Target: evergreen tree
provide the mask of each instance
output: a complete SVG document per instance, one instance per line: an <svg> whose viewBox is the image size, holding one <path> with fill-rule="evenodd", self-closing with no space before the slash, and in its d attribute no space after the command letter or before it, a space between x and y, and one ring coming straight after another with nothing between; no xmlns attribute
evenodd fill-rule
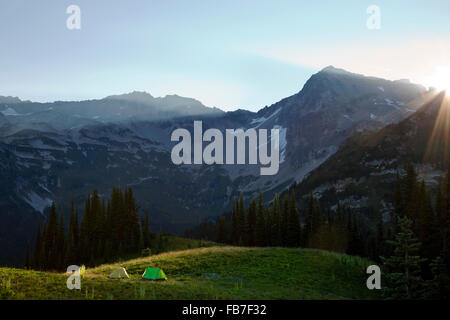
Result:
<svg viewBox="0 0 450 320"><path fill-rule="evenodd" d="M309 194L307 209L307 213L305 221L304 239L304 243L307 247L309 243L309 240L314 234L320 224L320 212L317 207L316 204L315 200L312 193Z"/></svg>
<svg viewBox="0 0 450 320"><path fill-rule="evenodd" d="M387 298L396 299L413 299L418 297L420 293L419 285L421 280L419 275L420 271L420 264L423 259L418 256L420 244L414 236L412 229L412 221L407 217L402 218L398 218L399 232L395 237L395 241L391 241L395 248L394 255L387 258L382 257L382 261L384 262L386 269L385 275L386 283L384 286L384 293Z"/></svg>
<svg viewBox="0 0 450 320"><path fill-rule="evenodd" d="M250 203L248 210L247 219L247 245L250 246L255 246L256 231L257 215L256 210L257 212L256 203L253 199ZM223 223L225 227L225 220Z"/></svg>
<svg viewBox="0 0 450 320"><path fill-rule="evenodd" d="M41 240L41 247L40 251L39 260L40 264L39 265L39 269L42 270L47 269L48 263L46 248L47 248L46 242L47 236L46 237L47 231L47 223L44 223L42 227Z"/></svg>
<svg viewBox="0 0 450 320"><path fill-rule="evenodd" d="M410 200L413 198L414 192L417 186L417 174L412 164L410 163L406 165L406 175L404 178L402 192L403 190L403 199Z"/></svg>
<svg viewBox="0 0 450 320"><path fill-rule="evenodd" d="M231 228L232 228L231 233L231 240L232 244L237 244L239 240L240 233L239 229L239 212L238 214L239 209L238 202L236 198L235 197L234 202L232 215Z"/></svg>
<svg viewBox="0 0 450 320"><path fill-rule="evenodd" d="M40 220L38 223L36 237L34 251L33 265L34 269L39 270L40 270L42 266L41 263L41 258L40 260L42 253L42 243L41 232L40 227L41 229Z"/></svg>
<svg viewBox="0 0 450 320"><path fill-rule="evenodd" d="M319 227L323 224L323 216L321 211L320 204L318 200L314 200L314 204L313 209L314 210L313 217L313 231L316 232Z"/></svg>
<svg viewBox="0 0 450 320"><path fill-rule="evenodd" d="M217 224L216 241L216 242L221 243L226 243L227 241L227 237L226 222L225 217L221 216L223 217L219 217Z"/></svg>
<svg viewBox="0 0 450 320"><path fill-rule="evenodd" d="M30 246L28 242L27 243L26 248L26 252L24 264L24 268L27 269L31 269L31 265L30 250Z"/></svg>
<svg viewBox="0 0 450 320"><path fill-rule="evenodd" d="M271 245L274 246L281 246L282 244L281 228L282 218L280 208L280 204L278 194L276 193L274 197L271 224Z"/></svg>
<svg viewBox="0 0 450 320"><path fill-rule="evenodd" d="M90 256L91 248L90 244L92 240L90 234L91 236L92 220L90 211L91 205L90 196L89 194L85 202L85 206L83 215L80 228L80 252L81 256L80 257L81 262L85 263L89 260Z"/></svg>
<svg viewBox="0 0 450 320"><path fill-rule="evenodd" d="M243 197L243 196L242 192L240 195L238 211L238 228L239 232L238 241L240 245L244 244L247 232L246 218L245 215L245 205Z"/></svg>
<svg viewBox="0 0 450 320"><path fill-rule="evenodd" d="M266 213L265 218L266 216L265 223L265 236L266 246L273 246L273 236L272 238L273 233L274 219L273 209L273 205L269 205L267 209L266 208Z"/></svg>
<svg viewBox="0 0 450 320"><path fill-rule="evenodd" d="M102 204L98 192L98 190L94 190L90 199L89 216L87 217L88 221L88 237L90 253L89 252L88 260L93 262L98 261L102 254L104 220L102 208Z"/></svg>
<svg viewBox="0 0 450 320"><path fill-rule="evenodd" d="M311 237L313 229L313 212L314 214L313 205L313 196L311 192L308 197L307 207L306 212L305 222L303 236L303 245L308 248L309 242L308 244L310 236Z"/></svg>
<svg viewBox="0 0 450 320"><path fill-rule="evenodd" d="M330 226L334 223L333 218L331 214L331 210L329 206L327 209L326 217L326 221L325 221L328 226Z"/></svg>
<svg viewBox="0 0 450 320"><path fill-rule="evenodd" d="M282 200L282 218L281 225L282 245L284 246L288 246L289 240L289 236L288 234L290 218L289 212L290 214L289 207L289 194L285 193Z"/></svg>
<svg viewBox="0 0 450 320"><path fill-rule="evenodd" d="M256 227L255 234L255 245L260 247L265 246L265 227L266 223L265 218L265 211L263 203L263 196L261 191L259 191L259 197L257 211Z"/></svg>
<svg viewBox="0 0 450 320"><path fill-rule="evenodd" d="M140 223L139 238L139 244L138 251L143 252L141 251L145 248L144 245L144 241L143 228L142 230L141 225Z"/></svg>
<svg viewBox="0 0 450 320"><path fill-rule="evenodd" d="M359 223L355 212L348 208L348 218L347 231L349 239L348 245L347 254L352 255L363 255L364 251L364 247L363 242L359 228Z"/></svg>
<svg viewBox="0 0 450 320"><path fill-rule="evenodd" d="M344 211L342 207L340 202L338 202L337 205L337 213L336 211L337 219L337 223L342 225L343 223L344 225Z"/></svg>
<svg viewBox="0 0 450 320"><path fill-rule="evenodd" d="M292 247L297 247L300 245L301 235L300 217L297 208L295 197L294 189L291 189L289 200L289 204L288 208L289 212L288 214L287 231L287 246Z"/></svg>
<svg viewBox="0 0 450 320"><path fill-rule="evenodd" d="M442 258L439 256L434 259L430 265L432 270L433 278L427 281L423 297L426 299L439 299L446 300L450 299L450 279L444 262Z"/></svg>
<svg viewBox="0 0 450 320"><path fill-rule="evenodd" d="M381 211L380 211L377 216L376 235L376 260L379 260L379 256L383 255L384 249L384 240L385 242L384 226L383 215Z"/></svg>
<svg viewBox="0 0 450 320"><path fill-rule="evenodd" d="M140 231L139 224L138 211L139 209L135 202L135 199L131 188L128 188L125 193L126 221L126 233L125 238L127 242L126 245L128 251L134 252L138 250L139 246L139 235Z"/></svg>
<svg viewBox="0 0 450 320"><path fill-rule="evenodd" d="M75 208L75 212L74 219L72 227L73 247L74 252L73 255L73 259L74 263L79 261L81 256L80 249L80 236L79 221L79 217L78 210L79 209Z"/></svg>
<svg viewBox="0 0 450 320"><path fill-rule="evenodd" d="M162 234L162 230L160 226L160 230L158 236L156 249L156 253L158 254L164 252L165 248L165 244L164 239Z"/></svg>
<svg viewBox="0 0 450 320"><path fill-rule="evenodd" d="M65 256L65 228L64 224L63 215L64 214L60 213L59 218L58 224L57 228L58 228L57 232L56 243L55 268L58 270L62 270L64 267L66 254Z"/></svg>
<svg viewBox="0 0 450 320"><path fill-rule="evenodd" d="M66 265L70 265L75 264L75 260L73 256L75 252L73 234L74 222L75 218L74 209L74 202L72 198L71 207L71 208L69 220L69 224L65 241L65 253L64 262Z"/></svg>
<svg viewBox="0 0 450 320"><path fill-rule="evenodd" d="M443 185L441 206L440 213L440 219L442 234L442 240L443 262L446 266L447 271L450 275L450 167L444 179Z"/></svg>
<svg viewBox="0 0 450 320"><path fill-rule="evenodd" d="M53 202L50 209L49 219L46 227L45 234L45 248L44 246L45 263L44 267L47 269L54 270L57 268L57 262L58 256L57 247L58 225L56 209L55 203Z"/></svg>
<svg viewBox="0 0 450 320"><path fill-rule="evenodd" d="M433 260L437 257L442 253L442 244L438 216L432 208L431 203L429 200L429 196L425 192L424 204L422 209L419 232L419 239L422 243L420 251L420 255L427 260L427 262L422 264L422 274L425 279L429 279L432 277L432 273L431 266L428 262Z"/></svg>
<svg viewBox="0 0 450 320"><path fill-rule="evenodd" d="M143 242L144 248L148 248L150 247L151 239L150 229L149 222L149 213L150 212L146 211L144 221L142 226L143 238Z"/></svg>
<svg viewBox="0 0 450 320"><path fill-rule="evenodd" d="M150 246L151 234L149 230L148 213L141 226L139 219L137 206L131 189L125 190L125 196L119 188L113 188L110 199L105 206L105 199L100 199L97 190L87 197L85 204L85 210L79 227L78 211L75 207L72 198L69 224L67 230L64 223L63 214L56 214L56 207L54 202L51 207L48 220L41 231L39 223L36 238L36 242L32 264L37 268L49 270L61 270L71 264L83 264L94 265L112 258L122 257L124 253L130 255L140 253L145 243Z"/></svg>
<svg viewBox="0 0 450 320"><path fill-rule="evenodd" d="M398 229L397 222L399 217L403 217L405 210L405 206L406 208L405 202L403 198L402 185L402 181L399 173L397 170L396 176L396 180L397 182L395 187L394 204L394 211L392 216L391 219L393 223L393 228L397 233Z"/></svg>
<svg viewBox="0 0 450 320"><path fill-rule="evenodd" d="M435 200L435 210L436 219L438 224L439 230L438 229L440 240L440 244L442 247L443 243L443 234L444 232L443 227L446 225L442 216L443 202L442 196L443 198L443 186L441 182L438 187L436 191Z"/></svg>

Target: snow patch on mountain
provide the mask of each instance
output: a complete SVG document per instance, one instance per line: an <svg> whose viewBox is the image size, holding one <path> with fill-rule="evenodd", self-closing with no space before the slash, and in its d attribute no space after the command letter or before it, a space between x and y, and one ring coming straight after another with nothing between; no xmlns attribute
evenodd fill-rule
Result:
<svg viewBox="0 0 450 320"><path fill-rule="evenodd" d="M41 183L39 183L39 186L47 192L50 193L52 193L46 186Z"/></svg>
<svg viewBox="0 0 450 320"><path fill-rule="evenodd" d="M403 106L406 104L402 101L394 101L388 98L385 98L384 100L388 105L393 107L397 109L401 109L398 107Z"/></svg>
<svg viewBox="0 0 450 320"><path fill-rule="evenodd" d="M25 195L23 199L32 207L37 211L43 213L45 208L49 207L51 205L52 201L52 200L48 198L44 198L40 196L33 191L32 191Z"/></svg>
<svg viewBox="0 0 450 320"><path fill-rule="evenodd" d="M17 116L21 115L17 113L13 108L9 107L5 110L1 111L0 112L1 113L6 116Z"/></svg>
<svg viewBox="0 0 450 320"><path fill-rule="evenodd" d="M344 116L343 114L344 118L345 118L351 121L353 121L353 119L351 119L351 117L345 114Z"/></svg>
<svg viewBox="0 0 450 320"><path fill-rule="evenodd" d="M274 129L279 129L279 141L280 159L280 163L283 163L285 160L285 154L287 143L286 134L288 129L278 125L276 125L275 124Z"/></svg>
<svg viewBox="0 0 450 320"><path fill-rule="evenodd" d="M29 145L36 149L55 150L67 152L67 147L62 147L62 145L68 145L64 142L60 141L58 141L58 144L61 144L61 147L58 147L47 144L40 139L34 139L29 142Z"/></svg>
<svg viewBox="0 0 450 320"><path fill-rule="evenodd" d="M40 159L35 157L32 153L24 151L23 152L21 151L14 150L13 152L15 156L19 157L20 158L25 159L40 160Z"/></svg>
<svg viewBox="0 0 450 320"><path fill-rule="evenodd" d="M257 124L257 126L253 128L255 128L255 129L262 125L263 123L272 118L280 112L282 108L279 108L269 116L266 118L267 117L262 117L253 119L250 123L250 125L254 125Z"/></svg>

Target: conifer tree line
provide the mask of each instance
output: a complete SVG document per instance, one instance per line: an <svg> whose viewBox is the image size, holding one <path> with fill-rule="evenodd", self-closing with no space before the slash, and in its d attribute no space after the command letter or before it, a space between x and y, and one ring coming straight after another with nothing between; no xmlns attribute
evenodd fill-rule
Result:
<svg viewBox="0 0 450 320"><path fill-rule="evenodd" d="M261 190L257 199L251 200L247 208L242 195L234 201L233 210L231 216L221 216L218 220L216 225L217 231L215 240L220 243L236 245L265 247L263 246L280 247L304 247L317 248L359 255L364 255L368 249L364 245L362 239L359 220L354 211L338 204L336 211L332 214L330 208L324 212L320 207L319 201L310 194L307 209L303 219L297 206L294 190L292 187L289 192L284 194L281 200L276 193L271 204L265 208Z"/></svg>
<svg viewBox="0 0 450 320"><path fill-rule="evenodd" d="M387 298L415 299L419 298L450 299L450 174L447 173L442 183L432 195L426 187L424 181L419 180L413 166L407 164L406 173L402 178L398 173L395 195L394 211L386 222L381 212L377 216L375 229L364 228L357 213L353 210L338 203L336 208L322 210L319 202L310 194L304 214L299 213L293 188L283 195L281 201L276 193L269 206L265 208L261 190L258 198L252 200L246 207L242 195L234 201L232 215L222 215L217 221L215 241L232 245L255 246L273 246L314 248L367 257L383 266L385 276L384 293Z"/></svg>
<svg viewBox="0 0 450 320"><path fill-rule="evenodd" d="M406 175L402 177L397 176L397 185L395 193L395 210L391 224L381 222L378 233L378 241L381 246L378 258L383 262L387 276L385 284L385 295L390 298L399 299L450 299L450 170L445 176L441 184L437 187L433 197L427 189L424 182L419 180L413 166L409 164L406 168Z"/></svg>
<svg viewBox="0 0 450 320"><path fill-rule="evenodd" d="M54 202L51 206L47 221L42 226L39 222L33 254L31 254L29 245L27 245L25 268L31 268L39 270L64 270L70 265L78 265L85 264L91 266L119 258L136 256L145 248L149 248L155 235L150 232L149 217L148 211L142 218L139 214L139 208L136 204L131 187L123 191L119 188L113 188L110 199L101 199L96 189L86 198L82 219L75 205L72 199L69 221L65 223L63 213L58 211Z"/></svg>

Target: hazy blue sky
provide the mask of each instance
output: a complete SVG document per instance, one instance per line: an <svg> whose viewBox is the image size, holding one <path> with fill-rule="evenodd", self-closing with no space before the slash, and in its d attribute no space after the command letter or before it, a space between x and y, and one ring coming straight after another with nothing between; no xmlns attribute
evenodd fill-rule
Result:
<svg viewBox="0 0 450 320"><path fill-rule="evenodd" d="M310 76L327 65L332 65L352 71L391 79L406 78L432 86L436 72L442 77L442 70L450 70L450 1L371 0L338 1L272 0L66 0L0 0L0 95L12 95L36 101L75 100L95 98L142 89L157 97L173 93L198 99L207 105L229 110L240 108L256 110L299 91ZM367 6L377 4L381 10L381 30L369 30L366 26ZM68 30L66 9L73 3L81 8L81 30Z"/></svg>

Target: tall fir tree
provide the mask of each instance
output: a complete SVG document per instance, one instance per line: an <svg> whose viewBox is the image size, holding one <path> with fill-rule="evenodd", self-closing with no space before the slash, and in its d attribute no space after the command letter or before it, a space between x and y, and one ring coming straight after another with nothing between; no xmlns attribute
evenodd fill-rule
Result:
<svg viewBox="0 0 450 320"><path fill-rule="evenodd" d="M265 227L266 223L265 214L265 210L263 202L263 196L261 191L260 189L259 194L257 210L256 228L255 233L255 245L260 247L265 246L266 242L265 241Z"/></svg>
<svg viewBox="0 0 450 320"><path fill-rule="evenodd" d="M238 244L239 240L240 233L239 222L239 207L237 199L235 197L233 205L233 209L231 221L231 243L234 244Z"/></svg>
<svg viewBox="0 0 450 320"><path fill-rule="evenodd" d="M45 247L44 251L45 261L45 265L44 265L46 269L55 270L57 267L57 261L58 257L57 246L58 222L56 207L55 203L53 202L50 209L49 217L46 228L45 233Z"/></svg>
<svg viewBox="0 0 450 320"><path fill-rule="evenodd" d="M305 222L304 237L303 241L305 246L309 245L310 238L313 236L317 226L317 216L316 218L317 211L315 207L315 201L312 193L311 191L308 198L307 211Z"/></svg>
<svg viewBox="0 0 450 320"><path fill-rule="evenodd" d="M247 217L247 237L246 241L248 246L255 246L256 242L256 236L257 210L256 201L252 200L249 205Z"/></svg>
<svg viewBox="0 0 450 320"><path fill-rule="evenodd" d="M245 241L247 230L246 220L245 211L245 204L243 196L243 192L242 194L241 192L239 200L238 215L238 231L239 229L238 243L239 245L243 245Z"/></svg>
<svg viewBox="0 0 450 320"><path fill-rule="evenodd" d="M271 224L272 222L271 229L271 245L274 246L281 246L282 244L282 219L279 198L277 192L274 197Z"/></svg>
<svg viewBox="0 0 450 320"><path fill-rule="evenodd" d="M224 216L218 218L216 229L217 227L216 234L216 242L221 243L227 243L227 238L226 221Z"/></svg>
<svg viewBox="0 0 450 320"><path fill-rule="evenodd" d="M151 239L150 229L149 220L149 213L150 212L146 211L142 228L143 236L143 242L144 248L148 248L150 247Z"/></svg>
<svg viewBox="0 0 450 320"><path fill-rule="evenodd" d="M288 216L287 235L287 246L292 247L296 247L300 246L300 242L302 238L301 230L300 217L299 213L297 209L297 205L296 203L294 189L292 189L290 193L289 200L288 210L289 210Z"/></svg>
<svg viewBox="0 0 450 320"><path fill-rule="evenodd" d="M41 237L41 224L39 219L38 223L36 235L34 250L33 263L33 268L37 270L40 270L42 266L41 261L41 257L43 249L42 248L42 244L43 240Z"/></svg>
<svg viewBox="0 0 450 320"><path fill-rule="evenodd" d="M282 241L282 245L284 246L288 246L289 241L288 237L289 238L288 234L290 217L289 212L290 214L289 207L289 197L288 193L285 193L282 198L281 205L282 211L281 209L282 216L281 227Z"/></svg>
<svg viewBox="0 0 450 320"><path fill-rule="evenodd" d="M377 215L376 234L376 240L375 257L374 257L376 261L378 261L380 256L382 255L384 251L385 234L384 227L383 214L380 210Z"/></svg>
<svg viewBox="0 0 450 320"><path fill-rule="evenodd" d="M385 277L384 294L387 299L414 299L419 297L421 290L420 285L421 281L420 276L420 265L423 260L419 255L420 244L414 236L412 228L412 222L410 218L406 217L402 218L398 218L399 231L392 243L394 247L394 255L387 258L381 257L385 267Z"/></svg>
<svg viewBox="0 0 450 320"><path fill-rule="evenodd" d="M31 262L30 251L30 247L29 242L27 242L26 249L25 259L24 264L24 268L27 269L31 269Z"/></svg>
<svg viewBox="0 0 450 320"><path fill-rule="evenodd" d="M66 248L65 243L65 228L63 216L63 215L62 211L59 215L58 227L56 241L56 256L55 267L58 271L59 270L63 269L66 261L65 260L66 256L65 251Z"/></svg>
<svg viewBox="0 0 450 320"><path fill-rule="evenodd" d="M440 213L440 219L442 234L442 254L443 262L445 265L448 273L450 274L450 165L449 170L446 175L443 182L442 193L442 197Z"/></svg>

